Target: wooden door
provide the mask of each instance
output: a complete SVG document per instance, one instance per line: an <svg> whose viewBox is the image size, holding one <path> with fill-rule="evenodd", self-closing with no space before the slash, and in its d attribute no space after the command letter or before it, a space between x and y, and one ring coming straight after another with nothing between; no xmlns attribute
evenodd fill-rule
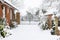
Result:
<svg viewBox="0 0 60 40"><path fill-rule="evenodd" d="M17 24L20 24L20 13L18 11L16 14L16 20Z"/></svg>

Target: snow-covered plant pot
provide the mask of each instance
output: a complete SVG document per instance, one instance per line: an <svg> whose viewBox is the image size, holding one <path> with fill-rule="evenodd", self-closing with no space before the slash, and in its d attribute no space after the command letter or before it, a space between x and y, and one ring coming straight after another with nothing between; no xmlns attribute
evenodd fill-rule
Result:
<svg viewBox="0 0 60 40"><path fill-rule="evenodd" d="M8 25L11 27L9 28L13 28L16 27L12 24Z"/></svg>
<svg viewBox="0 0 60 40"><path fill-rule="evenodd" d="M7 33L7 32L4 31L4 25L0 25L0 34L4 39L5 37Z"/></svg>
<svg viewBox="0 0 60 40"><path fill-rule="evenodd" d="M7 33L8 32L2 31L1 31L1 35L4 39L5 37Z"/></svg>
<svg viewBox="0 0 60 40"><path fill-rule="evenodd" d="M55 30L51 30L51 35L55 35Z"/></svg>
<svg viewBox="0 0 60 40"><path fill-rule="evenodd" d="M7 32L4 31L4 23L3 25L4 19L2 18L0 18L0 34L4 39L5 37L7 33Z"/></svg>
<svg viewBox="0 0 60 40"><path fill-rule="evenodd" d="M12 22L15 27L17 27L17 22L15 21L13 22Z"/></svg>
<svg viewBox="0 0 60 40"><path fill-rule="evenodd" d="M42 25L42 29L45 30L45 27L43 23Z"/></svg>
<svg viewBox="0 0 60 40"><path fill-rule="evenodd" d="M46 22L44 23L42 23L42 28L43 30L47 30L48 28L48 26Z"/></svg>
<svg viewBox="0 0 60 40"><path fill-rule="evenodd" d="M51 28L54 30L55 30L55 27Z"/></svg>
<svg viewBox="0 0 60 40"><path fill-rule="evenodd" d="M11 19L9 26L11 27L9 28L14 28L15 26L12 20Z"/></svg>
<svg viewBox="0 0 60 40"><path fill-rule="evenodd" d="M51 35L55 35L55 27L53 27L51 31Z"/></svg>
<svg viewBox="0 0 60 40"><path fill-rule="evenodd" d="M46 22L45 25L46 31L48 28L48 24Z"/></svg>

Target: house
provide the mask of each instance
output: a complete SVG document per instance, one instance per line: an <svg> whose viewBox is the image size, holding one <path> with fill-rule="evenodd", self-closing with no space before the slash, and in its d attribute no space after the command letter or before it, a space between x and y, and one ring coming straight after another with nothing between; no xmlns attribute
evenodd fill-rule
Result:
<svg viewBox="0 0 60 40"><path fill-rule="evenodd" d="M17 8L12 4L8 1L6 0L0 0L0 18L5 18L6 19L6 23L10 24L10 20L13 20L11 21L15 20L15 10L18 10L18 8Z"/></svg>
<svg viewBox="0 0 60 40"><path fill-rule="evenodd" d="M48 28L51 29L52 27L52 19L53 13L49 12L48 12L43 15L47 16L47 18Z"/></svg>

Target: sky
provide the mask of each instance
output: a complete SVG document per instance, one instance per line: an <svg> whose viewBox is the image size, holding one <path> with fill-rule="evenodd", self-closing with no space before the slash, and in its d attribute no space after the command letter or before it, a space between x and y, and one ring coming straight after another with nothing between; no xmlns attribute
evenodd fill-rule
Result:
<svg viewBox="0 0 60 40"><path fill-rule="evenodd" d="M27 14L26 10L27 11L29 11L33 13L33 15L36 10L37 9L42 7L42 8L47 10L49 12L53 13L54 12L58 12L56 11L60 10L59 8L60 6L59 7L60 1L56 2L58 1L54 1L52 4L51 3L50 0L47 4L47 2L45 3L43 2L47 0L12 0L12 4L15 5L18 9L19 7L19 11L22 17L23 16ZM52 5L50 6L48 8L48 5L50 5L50 4ZM57 7L58 5L58 9L56 9ZM41 6L41 4L42 4L42 5ZM44 5L46 6L43 6Z"/></svg>
<svg viewBox="0 0 60 40"><path fill-rule="evenodd" d="M17 2L16 5L19 9L22 16L26 15L27 13L25 12L30 9L39 8L42 3L43 0L18 0L18 1L16 1ZM20 2L19 2L20 1Z"/></svg>

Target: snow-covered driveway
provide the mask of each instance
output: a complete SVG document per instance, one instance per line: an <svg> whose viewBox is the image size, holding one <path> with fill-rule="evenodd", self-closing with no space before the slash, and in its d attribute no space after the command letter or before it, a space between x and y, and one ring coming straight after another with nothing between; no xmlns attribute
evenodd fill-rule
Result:
<svg viewBox="0 0 60 40"><path fill-rule="evenodd" d="M50 30L46 30L44 31L39 28L38 25L17 25L19 26L15 29L12 29L11 31L12 35L7 37L3 39L0 39L1 40L56 40L60 37L55 36L57 35L52 36L50 33Z"/></svg>

